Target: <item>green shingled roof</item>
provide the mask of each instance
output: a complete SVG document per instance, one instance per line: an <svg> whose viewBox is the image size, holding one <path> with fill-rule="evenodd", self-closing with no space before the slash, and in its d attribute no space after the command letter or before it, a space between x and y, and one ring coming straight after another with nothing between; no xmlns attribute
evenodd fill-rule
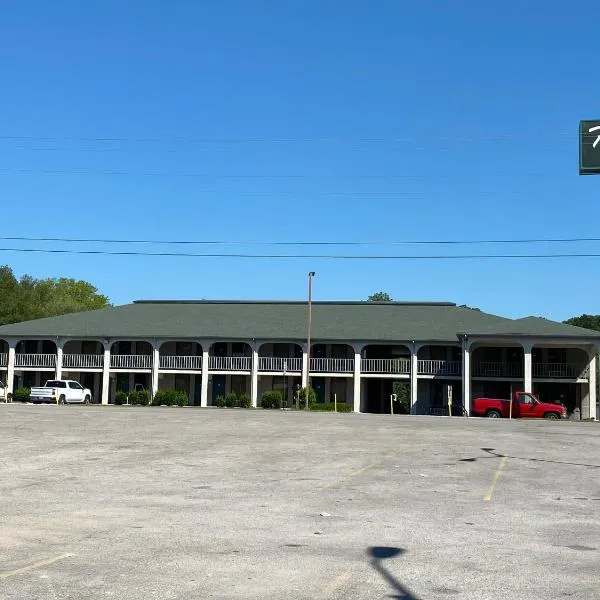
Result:
<svg viewBox="0 0 600 600"><path fill-rule="evenodd" d="M44 338L67 337L92 338L198 338L240 340L304 340L307 332L307 302L226 301L139 301L127 305L7 325L0 327L0 337L33 337ZM367 342L420 341L456 342L458 333L470 335L513 335L566 337L600 339L600 333L533 317L515 320L508 319L448 303L379 303L357 302L314 302L312 337L317 341L363 341Z"/></svg>

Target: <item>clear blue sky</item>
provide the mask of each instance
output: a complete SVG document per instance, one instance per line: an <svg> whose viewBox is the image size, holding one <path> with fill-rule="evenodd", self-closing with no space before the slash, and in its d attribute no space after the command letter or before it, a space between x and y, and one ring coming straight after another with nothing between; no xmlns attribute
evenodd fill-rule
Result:
<svg viewBox="0 0 600 600"><path fill-rule="evenodd" d="M600 6L597 2L381 0L377 1L270 0L79 2L3 1L0 23L1 99L0 130L0 191L3 235L249 241L373 241L598 236L600 177L578 176L577 126L581 118L600 118L600 80L595 63L600 52ZM539 315L560 319L585 312L600 313L600 259L417 261L252 260L19 254L1 251L0 262L37 277L66 276L88 279L117 304L137 298L305 298L307 270L316 270L316 299L361 299L380 289L398 299L450 300L508 316ZM275 248L252 246L186 248L198 252L276 252L388 254L600 252L600 243L511 246ZM0 241L2 247L106 248L91 244L67 245ZM177 247L140 245L142 251L178 251Z"/></svg>

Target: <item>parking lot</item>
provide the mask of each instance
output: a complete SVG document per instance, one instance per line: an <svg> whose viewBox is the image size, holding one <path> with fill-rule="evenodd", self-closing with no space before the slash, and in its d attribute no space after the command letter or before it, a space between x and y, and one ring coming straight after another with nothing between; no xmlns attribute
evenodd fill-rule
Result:
<svg viewBox="0 0 600 600"><path fill-rule="evenodd" d="M15 599L281 599L436 599L440 598L501 599L600 598L600 426L593 423L513 421L477 419L174 408L75 406L28 406L0 405L1 474L0 483L0 597Z"/></svg>

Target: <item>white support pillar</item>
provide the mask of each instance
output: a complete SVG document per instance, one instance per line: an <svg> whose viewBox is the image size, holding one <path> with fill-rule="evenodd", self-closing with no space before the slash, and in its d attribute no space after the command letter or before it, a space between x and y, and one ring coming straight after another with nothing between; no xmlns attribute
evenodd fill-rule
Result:
<svg viewBox="0 0 600 600"><path fill-rule="evenodd" d="M353 381L354 385L353 398L353 412L357 413L361 412L361 392L362 388L361 383L361 363L362 359L361 348L354 348L354 376Z"/></svg>
<svg viewBox="0 0 600 600"><path fill-rule="evenodd" d="M109 402L110 388L110 374L111 352L111 345L108 341L104 347L103 373L102 378L102 390L101 403L106 406Z"/></svg>
<svg viewBox="0 0 600 600"><path fill-rule="evenodd" d="M589 402L589 420L596 420L596 416L597 412L596 408L597 400L597 393L596 389L597 381L597 363L596 348L593 348L589 363L589 377L588 375L589 388L587 397ZM587 412L582 410L582 417Z"/></svg>
<svg viewBox="0 0 600 600"><path fill-rule="evenodd" d="M61 341L59 340L56 345L57 345L56 363L55 372L55 376L57 380L62 380L63 352L63 346Z"/></svg>
<svg viewBox="0 0 600 600"><path fill-rule="evenodd" d="M411 401L410 414L416 414L418 398L418 347L413 343L411 355L410 376L410 395Z"/></svg>
<svg viewBox="0 0 600 600"><path fill-rule="evenodd" d="M529 341L525 341L521 343L524 350L524 391L528 393L533 393L532 370L532 350L533 344Z"/></svg>
<svg viewBox="0 0 600 600"><path fill-rule="evenodd" d="M469 416L471 413L471 359L470 344L466 338L462 341L462 390L463 406Z"/></svg>
<svg viewBox="0 0 600 600"><path fill-rule="evenodd" d="M152 355L151 386L151 393L153 399L158 391L159 381L160 355L160 345L156 342L153 344Z"/></svg>
<svg viewBox="0 0 600 600"><path fill-rule="evenodd" d="M251 346L252 350L251 377L251 404L255 409L258 405L258 373L259 361L258 344L254 344ZM284 401L285 399L285 390L284 392Z"/></svg>
<svg viewBox="0 0 600 600"><path fill-rule="evenodd" d="M201 407L208 407L208 391L209 369L209 357L210 343L206 342L202 344L202 364L201 387Z"/></svg>
<svg viewBox="0 0 600 600"><path fill-rule="evenodd" d="M308 357L307 348L306 344L303 344L302 349L302 382L301 384L302 388L306 388L308 383Z"/></svg>
<svg viewBox="0 0 600 600"><path fill-rule="evenodd" d="M16 343L13 341L9 341L8 353L7 362L7 394L9 393L14 394L14 381L15 363L15 359Z"/></svg>

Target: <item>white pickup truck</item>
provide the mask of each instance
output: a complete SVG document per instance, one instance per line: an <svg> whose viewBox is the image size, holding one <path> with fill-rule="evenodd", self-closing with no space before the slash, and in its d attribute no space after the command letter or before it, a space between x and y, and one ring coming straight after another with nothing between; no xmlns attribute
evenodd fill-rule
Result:
<svg viewBox="0 0 600 600"><path fill-rule="evenodd" d="M32 387L30 394L30 402L51 402L59 404L82 403L88 404L92 398L91 390L85 388L75 381L69 380L48 380L44 387Z"/></svg>

